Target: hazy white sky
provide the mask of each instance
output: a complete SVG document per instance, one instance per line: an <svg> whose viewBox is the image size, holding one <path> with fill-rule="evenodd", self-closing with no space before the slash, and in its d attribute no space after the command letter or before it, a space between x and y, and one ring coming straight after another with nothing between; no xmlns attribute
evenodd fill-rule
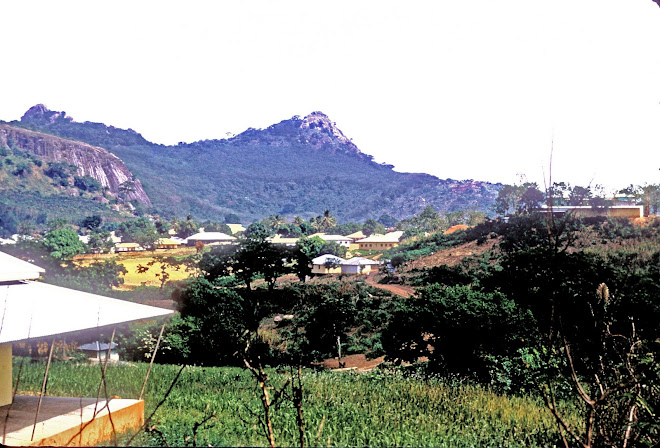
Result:
<svg viewBox="0 0 660 448"><path fill-rule="evenodd" d="M263 1L133 2L4 2L0 4L2 54L0 120L18 119L32 104L43 103L53 110L64 110L78 121L94 121L138 131L148 140L166 144L224 137L250 127L263 128L287 118L317 110L324 111L361 150L400 171L425 172L444 178L515 182L519 172L540 183L548 169L551 144L554 138L553 180L620 187L630 184L660 183L660 8L649 0L539 0L336 1Z"/></svg>

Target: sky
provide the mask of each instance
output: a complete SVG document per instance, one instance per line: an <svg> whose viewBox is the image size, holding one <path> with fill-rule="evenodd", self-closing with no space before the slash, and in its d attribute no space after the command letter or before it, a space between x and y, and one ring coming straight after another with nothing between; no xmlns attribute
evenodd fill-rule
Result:
<svg viewBox="0 0 660 448"><path fill-rule="evenodd" d="M0 3L2 54L0 120L17 120L32 105L42 103L52 110L65 111L77 121L92 121L135 130L152 142L167 144L225 137L251 128L263 128L296 115L304 116L313 111L323 111L364 152L402 172L425 172L443 178L519 183L521 176L538 183L563 181L576 185L601 185L610 190L660 181L660 8L650 0L523 0L341 1L324 2L263 0L257 1L134 2L124 1L89 2L13 1Z"/></svg>

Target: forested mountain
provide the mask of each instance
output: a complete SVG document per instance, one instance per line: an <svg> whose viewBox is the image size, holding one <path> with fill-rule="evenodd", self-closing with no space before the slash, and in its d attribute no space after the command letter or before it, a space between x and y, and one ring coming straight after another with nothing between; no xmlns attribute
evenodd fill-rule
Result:
<svg viewBox="0 0 660 448"><path fill-rule="evenodd" d="M85 142L106 149L123 160L135 177L139 178L156 211L166 215L192 215L201 219L219 219L230 213L236 213L245 222L271 214L298 215L306 218L328 209L341 220L362 220L386 213L398 218L409 217L429 204L444 212L467 209L489 211L501 185L475 181L442 180L427 174L397 173L392 166L374 162L371 156L363 153L322 112L314 112L303 118L297 116L263 129L250 129L231 138L166 146L152 143L133 130L124 130L98 123L77 122L63 112L50 111L42 104L29 109L21 119L8 124Z"/></svg>

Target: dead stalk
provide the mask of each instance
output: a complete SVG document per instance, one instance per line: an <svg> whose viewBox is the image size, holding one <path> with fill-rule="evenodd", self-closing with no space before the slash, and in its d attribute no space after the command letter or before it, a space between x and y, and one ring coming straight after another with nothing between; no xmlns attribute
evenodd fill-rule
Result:
<svg viewBox="0 0 660 448"><path fill-rule="evenodd" d="M35 418L32 431L31 440L32 442L34 439L34 437L39 414L43 398L45 393L49 370L52 358L54 345L56 344L54 338L50 346L49 354L48 359L41 390L39 398L38 404L35 415Z"/></svg>
<svg viewBox="0 0 660 448"><path fill-rule="evenodd" d="M138 400L142 399L145 389L154 361L162 336L166 324L163 324L160 331L154 350L152 354L149 366L139 395Z"/></svg>

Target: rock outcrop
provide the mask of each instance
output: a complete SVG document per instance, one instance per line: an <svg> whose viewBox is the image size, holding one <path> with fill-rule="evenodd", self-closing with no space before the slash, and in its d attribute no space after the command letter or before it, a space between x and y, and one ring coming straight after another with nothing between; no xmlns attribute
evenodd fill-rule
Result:
<svg viewBox="0 0 660 448"><path fill-rule="evenodd" d="M46 162L66 162L79 168L76 175L81 176L87 175L97 180L103 187L107 187L112 195L119 196L119 186L126 181L134 181L134 187L131 191L125 194L127 200L136 200L145 205L151 206L151 202L138 179L136 179L121 159L104 149L83 143L4 124L0 124L0 145L12 146L33 154L38 158Z"/></svg>

